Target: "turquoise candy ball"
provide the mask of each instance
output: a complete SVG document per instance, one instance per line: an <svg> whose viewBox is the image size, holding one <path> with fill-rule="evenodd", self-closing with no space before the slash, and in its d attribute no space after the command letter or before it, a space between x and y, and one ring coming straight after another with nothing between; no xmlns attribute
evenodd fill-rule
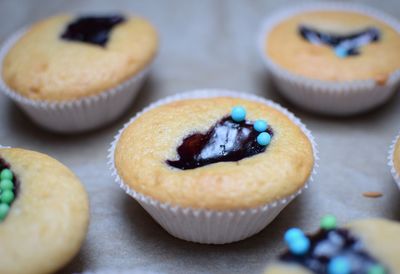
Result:
<svg viewBox="0 0 400 274"><path fill-rule="evenodd" d="M299 238L304 237L304 234L302 230L298 228L289 228L291 229L287 230L284 236L284 239L287 244L288 244L293 241Z"/></svg>
<svg viewBox="0 0 400 274"><path fill-rule="evenodd" d="M3 203L10 204L12 203L14 199L14 195L13 191L9 190L6 190L2 191L2 192L0 196L0 201Z"/></svg>
<svg viewBox="0 0 400 274"><path fill-rule="evenodd" d="M261 133L257 136L257 140L258 144L262 146L266 146L270 143L271 139L270 133L269 135L267 132L263 132Z"/></svg>
<svg viewBox="0 0 400 274"><path fill-rule="evenodd" d="M291 253L292 253L296 255L303 255L308 252L308 251L310 247L310 243L309 239L305 236L302 236L290 242L288 246Z"/></svg>
<svg viewBox="0 0 400 274"><path fill-rule="evenodd" d="M328 274L349 274L351 271L351 267L349 262L346 258L342 257L336 257L331 260L328 265Z"/></svg>
<svg viewBox="0 0 400 274"><path fill-rule="evenodd" d="M385 274L387 273L385 269L382 265L377 264L369 268L367 274Z"/></svg>
<svg viewBox="0 0 400 274"><path fill-rule="evenodd" d="M7 169L3 169L0 174L0 180L9 179L7 180L12 180L13 178L13 172L12 174L11 170Z"/></svg>
<svg viewBox="0 0 400 274"><path fill-rule="evenodd" d="M10 208L8 204L3 204L2 202L0 205L0 221L4 220L8 213Z"/></svg>
<svg viewBox="0 0 400 274"><path fill-rule="evenodd" d="M347 57L348 53L347 55L347 51L346 48L342 47L340 47L340 46L336 48L335 51L336 56L340 58L344 58Z"/></svg>
<svg viewBox="0 0 400 274"><path fill-rule="evenodd" d="M244 108L240 106L237 106L233 108L231 114L232 119L236 122L241 122L245 120L246 116L246 112L245 108Z"/></svg>
<svg viewBox="0 0 400 274"><path fill-rule="evenodd" d="M295 254L296 255L301 255L306 254L310 247L310 242L309 240L302 231L298 228L292 228L287 231L286 232L284 236L285 242L286 242L291 253Z"/></svg>
<svg viewBox="0 0 400 274"><path fill-rule="evenodd" d="M8 179L5 179L0 181L0 190L12 190L14 187L14 185L12 181Z"/></svg>
<svg viewBox="0 0 400 274"><path fill-rule="evenodd" d="M267 122L264 120L259 120L255 121L254 125L254 129L259 132L263 132L267 130L268 126Z"/></svg>

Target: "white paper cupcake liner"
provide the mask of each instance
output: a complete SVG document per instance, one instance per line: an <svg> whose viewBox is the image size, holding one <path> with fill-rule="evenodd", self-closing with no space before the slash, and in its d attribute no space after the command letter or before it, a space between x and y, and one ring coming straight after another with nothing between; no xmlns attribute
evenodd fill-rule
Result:
<svg viewBox="0 0 400 274"><path fill-rule="evenodd" d="M141 267L132 269L104 269L96 271L86 271L79 274L159 274L166 273L158 269L154 270L150 270L148 266L145 267ZM76 273L74 274L78 274L80 273Z"/></svg>
<svg viewBox="0 0 400 274"><path fill-rule="evenodd" d="M275 63L272 59L268 57L265 50L265 46L269 33L277 24L290 17L296 14L309 11L329 10L348 11L352 11L368 15L386 23L392 27L400 34L400 22L388 15L372 8L360 4L344 3L331 3L311 3L284 9L267 18L263 23L258 39L258 47L263 60L275 83L280 91L287 99L301 107L311 111L323 114L343 116L355 114L363 112L378 106L387 101L394 93L400 81L400 68L391 74L387 81L384 85L377 84L373 79L367 80L336 82L323 81L309 78L295 74Z"/></svg>
<svg viewBox="0 0 400 274"><path fill-rule="evenodd" d="M400 132L393 141L390 147L388 157L388 164L390 168L391 173L396 183L400 190L400 175L395 168L394 163L394 154L396 147L397 142L400 140Z"/></svg>
<svg viewBox="0 0 400 274"><path fill-rule="evenodd" d="M251 236L259 232L273 220L280 212L287 205L307 187L312 178L315 173L317 157L317 151L316 144L312 135L302 122L286 109L273 102L257 96L248 94L224 90L219 90L205 89L179 94L162 99L150 105L131 119L118 133L111 144L108 157L109 161L109 166L116 181L125 192L137 200L148 213L167 231L172 235L181 239L194 242L210 244L221 244L233 242L241 240ZM255 208L242 210L220 211L207 210L181 207L173 204L163 203L137 192L124 183L122 179L119 175L114 162L114 154L116 146L123 131L142 114L150 110L165 104L175 101L187 99L220 97L223 96L241 98L262 103L274 108L278 110L284 114L299 127L309 139L312 144L315 162L311 176L302 189L289 196L271 203Z"/></svg>
<svg viewBox="0 0 400 274"><path fill-rule="evenodd" d="M116 119L128 109L139 90L144 80L148 73L150 65L143 69L137 74L115 87L104 91L97 95L85 97L81 99L58 102L35 100L25 97L10 88L2 78L2 73L1 73L3 61L6 55L11 48L27 30L24 28L9 37L5 42L0 50L0 89L11 99L35 122L45 128L56 132L65 133L72 133L85 131L97 128L107 124Z"/></svg>

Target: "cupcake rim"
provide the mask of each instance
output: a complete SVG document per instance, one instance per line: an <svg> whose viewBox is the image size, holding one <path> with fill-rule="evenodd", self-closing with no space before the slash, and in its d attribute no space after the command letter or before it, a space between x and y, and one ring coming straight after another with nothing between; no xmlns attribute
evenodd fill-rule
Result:
<svg viewBox="0 0 400 274"><path fill-rule="evenodd" d="M307 3L301 4L295 7L285 8L278 9L275 14L264 18L261 25L257 39L257 47L264 64L271 73L280 78L291 83L303 85L314 91L330 93L339 93L348 90L357 93L363 92L366 89L372 89L378 86L393 86L400 82L400 68L390 73L385 83L381 85L376 83L376 80L372 79L336 81L322 80L311 78L298 74L294 73L278 64L271 59L265 51L265 46L268 41L269 34L278 24L291 17L301 13L312 11L336 11L353 12L363 14L369 16L390 26L400 35L400 21L394 17L380 10L364 4L352 3L346 3L342 2L338 3L328 2L330 3Z"/></svg>
<svg viewBox="0 0 400 274"><path fill-rule="evenodd" d="M112 96L124 90L124 88L141 78L148 73L157 56L157 50L154 55L146 65L136 73L112 87L105 89L94 95L84 96L80 98L57 101L38 99L33 99L26 97L14 90L7 84L3 78L3 65L5 57L10 50L29 29L31 25L21 28L12 34L8 36L0 46L0 89L6 96L15 101L22 104L37 108L44 109L50 108L55 109L71 108L76 106L89 105L102 99L106 99L107 97Z"/></svg>
<svg viewBox="0 0 400 274"><path fill-rule="evenodd" d="M390 146L387 159L388 159L387 165L390 167L390 171L393 178L397 184L400 189L400 175L398 171L396 169L394 163L394 153L396 149L398 142L400 142L400 131L398 134L393 140Z"/></svg>
<svg viewBox="0 0 400 274"><path fill-rule="evenodd" d="M114 273L123 274L166 274L163 272L156 271L150 270L146 270L144 273L143 270L140 266L139 268L132 269L116 268L107 268L95 271L91 271L77 272L73 272L73 274L116 274Z"/></svg>
<svg viewBox="0 0 400 274"><path fill-rule="evenodd" d="M112 176L117 184L129 195L138 201L153 205L158 205L165 209L169 209L173 211L181 210L186 213L191 213L196 216L203 213L206 215L221 214L232 214L236 213L245 214L249 212L255 213L259 211L266 211L271 208L275 208L279 205L286 205L304 191L314 179L319 159L317 145L311 131L292 113L285 108L272 101L253 94L223 89L197 89L168 96L154 102L144 108L129 119L117 133L114 137L108 150L108 165ZM126 128L144 113L160 106L174 102L183 100L209 98L215 97L229 97L243 99L266 104L282 113L290 119L306 136L310 142L313 150L314 163L310 175L301 188L295 192L287 196L262 205L251 208L222 210L216 210L192 207L188 207L182 206L168 202L162 202L150 196L141 193L128 186L119 175L115 163L115 149L122 134Z"/></svg>

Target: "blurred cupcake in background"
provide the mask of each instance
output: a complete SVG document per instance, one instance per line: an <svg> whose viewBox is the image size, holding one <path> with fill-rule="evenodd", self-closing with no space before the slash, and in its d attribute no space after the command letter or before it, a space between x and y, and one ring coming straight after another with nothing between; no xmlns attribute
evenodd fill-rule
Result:
<svg viewBox="0 0 400 274"><path fill-rule="evenodd" d="M398 21L386 14L371 8L358 5L342 3L316 3L285 9L266 19L262 28L259 41L262 56L269 71L283 95L293 102L306 109L320 113L338 115L348 115L362 112L382 104L390 98L400 80L400 25Z"/></svg>
<svg viewBox="0 0 400 274"><path fill-rule="evenodd" d="M120 116L129 106L137 92L156 54L158 43L156 31L150 23L140 17L123 14L96 14L94 15L57 15L41 21L27 28L16 33L6 41L0 52L1 66L2 70L0 84L1 89L14 101L37 123L46 128L60 132L74 132L92 129L108 123Z"/></svg>
<svg viewBox="0 0 400 274"><path fill-rule="evenodd" d="M287 250L282 253L273 261L267 267L264 274L303 274L316 273L339 274L350 274L354 273L377 274L399 273L400 269L400 265L397 254L400 250L399 240L400 224L391 220L381 219L368 219L354 220L342 227L337 226L335 217L331 215L326 215L321 219L320 228L315 234L305 234L300 228L292 228L286 231L284 235L284 240L287 246Z"/></svg>
<svg viewBox="0 0 400 274"><path fill-rule="evenodd" d="M389 151L388 162L391 172L392 176L400 189L400 134L398 135L397 135L393 141Z"/></svg>

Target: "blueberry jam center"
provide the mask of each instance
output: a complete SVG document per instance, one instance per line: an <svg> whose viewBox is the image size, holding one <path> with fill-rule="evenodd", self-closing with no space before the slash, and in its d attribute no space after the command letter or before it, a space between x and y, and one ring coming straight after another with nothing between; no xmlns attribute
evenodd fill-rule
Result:
<svg viewBox="0 0 400 274"><path fill-rule="evenodd" d="M74 21L69 24L61 36L62 39L87 43L93 44L105 47L109 39L109 35L112 29L117 25L122 23L126 20L123 16L119 15L113 15L109 16L83 16L78 18Z"/></svg>
<svg viewBox="0 0 400 274"><path fill-rule="evenodd" d="M338 53L343 57L348 56L355 56L360 54L360 48L365 45L370 44L368 43L378 42L380 38L380 33L379 29L373 27L369 27L361 31L353 33L346 35L339 35L331 33L322 32L307 26L301 25L298 30L300 35L306 40L313 44L322 45L320 44L326 45L331 47Z"/></svg>
<svg viewBox="0 0 400 274"><path fill-rule="evenodd" d="M233 121L231 117L225 117L219 121L205 133L196 132L184 138L183 142L177 149L179 159L165 161L171 166L183 170L192 169L219 162L223 162L238 161L244 158L252 156L266 151L266 146L259 145L256 139L259 133L253 128L253 124L248 121L237 122ZM270 127L266 130L271 136L274 135Z"/></svg>
<svg viewBox="0 0 400 274"><path fill-rule="evenodd" d="M347 229L333 229L331 230L321 230L315 235L309 237L311 245L309 251L303 255L296 255L288 251L279 257L280 260L286 262L299 264L310 270L314 273L321 274L328 273L328 265L331 259L340 256L349 260L351 269L350 274L367 274L369 269L373 266L380 263L375 259L365 250L362 242L351 234Z"/></svg>

